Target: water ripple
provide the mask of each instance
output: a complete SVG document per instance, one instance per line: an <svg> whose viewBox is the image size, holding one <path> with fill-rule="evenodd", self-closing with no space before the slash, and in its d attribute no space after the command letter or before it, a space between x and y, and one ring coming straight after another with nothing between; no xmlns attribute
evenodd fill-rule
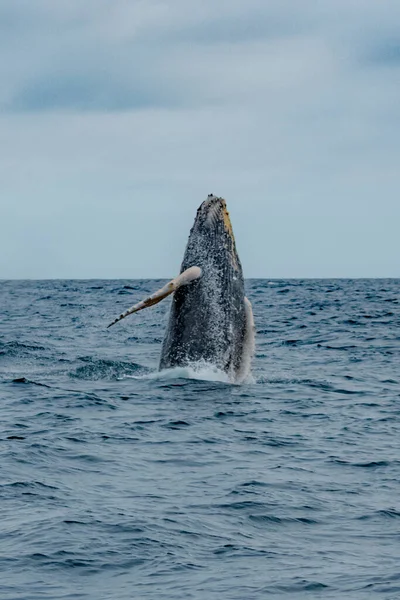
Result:
<svg viewBox="0 0 400 600"><path fill-rule="evenodd" d="M394 600L400 595L399 563L400 429L398 364L400 311L400 280L268 281L247 281L248 294L253 303L257 332L257 347L252 381L233 386L223 373L206 364L160 372L156 370L168 306L166 302L124 321L117 330L106 330L106 325L131 296L142 298L163 282L147 281L49 281L1 282L0 293L4 318L0 332L0 391L2 406L0 429L1 477L0 486L0 584L2 600L128 599L134 598L200 600L281 598L372 599Z"/></svg>

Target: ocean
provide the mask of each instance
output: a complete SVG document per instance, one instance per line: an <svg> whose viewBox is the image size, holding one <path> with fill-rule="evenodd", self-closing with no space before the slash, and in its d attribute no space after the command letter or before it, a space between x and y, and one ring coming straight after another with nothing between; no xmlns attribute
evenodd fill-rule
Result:
<svg viewBox="0 0 400 600"><path fill-rule="evenodd" d="M353 599L398 600L400 589L400 280L250 280L245 283L254 311L257 334L252 381L236 386L211 367L156 370L170 300L130 317L108 330L105 326L122 311L162 286L162 280L0 281L0 600L92 599L97 600L166 599L170 600Z"/></svg>

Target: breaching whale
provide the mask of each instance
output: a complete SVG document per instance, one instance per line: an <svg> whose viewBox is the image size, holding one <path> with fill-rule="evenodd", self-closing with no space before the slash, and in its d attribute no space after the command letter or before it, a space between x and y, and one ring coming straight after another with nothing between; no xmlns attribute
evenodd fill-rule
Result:
<svg viewBox="0 0 400 600"><path fill-rule="evenodd" d="M211 365L227 373L231 381L238 382L244 381L250 373L251 361L254 350L254 324L251 303L245 296L243 272L237 251L231 223L225 200L210 194L200 206L190 233L179 275L151 296L135 305L116 318L108 328L127 316L157 303L172 293L173 295L168 324L163 341L159 366L160 370L180 366L191 366L198 363Z"/></svg>

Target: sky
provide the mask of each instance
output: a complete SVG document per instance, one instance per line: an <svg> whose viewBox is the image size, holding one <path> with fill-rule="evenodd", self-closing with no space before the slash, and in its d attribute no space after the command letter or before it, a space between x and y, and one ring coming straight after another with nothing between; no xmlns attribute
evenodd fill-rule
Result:
<svg viewBox="0 0 400 600"><path fill-rule="evenodd" d="M1 0L0 9L0 278L172 278L178 273L189 231L199 205L210 193L226 198L245 276L270 278L309 277L400 277L400 0L164 0Z"/></svg>

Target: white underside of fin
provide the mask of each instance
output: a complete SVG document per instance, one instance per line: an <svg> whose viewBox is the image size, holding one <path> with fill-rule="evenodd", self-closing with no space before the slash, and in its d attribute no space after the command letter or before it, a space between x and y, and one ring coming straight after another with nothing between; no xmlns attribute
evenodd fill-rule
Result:
<svg viewBox="0 0 400 600"><path fill-rule="evenodd" d="M252 359L255 351L255 328L252 307L252 305L246 296L244 300L245 306L245 332L244 336L242 354L240 366L236 373L235 378L236 383L242 383L250 376Z"/></svg>
<svg viewBox="0 0 400 600"><path fill-rule="evenodd" d="M202 273L201 268L196 266L194 266L189 268L168 283L162 288L146 299L136 304L123 313L106 327L110 327L127 316L158 303L166 297L174 292L181 287L188 284L193 281L200 278Z"/></svg>

